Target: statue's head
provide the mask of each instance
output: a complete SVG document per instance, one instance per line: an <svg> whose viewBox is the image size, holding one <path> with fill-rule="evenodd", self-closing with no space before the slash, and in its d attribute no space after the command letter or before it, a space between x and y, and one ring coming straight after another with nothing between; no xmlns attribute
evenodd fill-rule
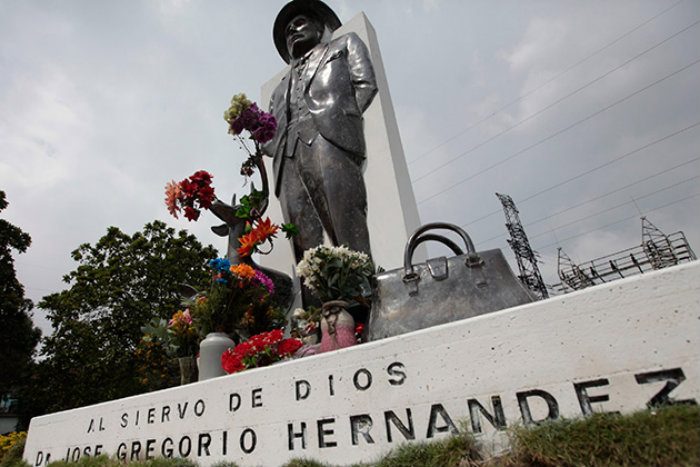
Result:
<svg viewBox="0 0 700 467"><path fill-rule="evenodd" d="M287 25L285 29L285 33L288 55L294 59L302 56L321 41L326 26L318 19L312 15L306 14L301 14L294 17Z"/></svg>
<svg viewBox="0 0 700 467"><path fill-rule="evenodd" d="M340 27L341 23L336 14L326 4L319 0L293 0L284 6L277 16L273 28L273 37L277 50L285 62L289 63L292 58L297 58L302 56L322 40L326 31L332 32Z"/></svg>

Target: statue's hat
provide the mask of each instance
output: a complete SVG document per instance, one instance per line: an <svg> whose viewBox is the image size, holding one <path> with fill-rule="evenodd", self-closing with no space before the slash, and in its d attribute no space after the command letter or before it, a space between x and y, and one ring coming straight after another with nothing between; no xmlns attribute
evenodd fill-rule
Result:
<svg viewBox="0 0 700 467"><path fill-rule="evenodd" d="M296 16L300 14L307 14L319 20L324 24L332 31L338 29L342 24L338 17L330 7L320 0L292 0L283 7L278 14L275 20L273 28L273 37L275 45L280 55L286 63L290 63L290 57L287 48L285 33L285 29L288 23Z"/></svg>

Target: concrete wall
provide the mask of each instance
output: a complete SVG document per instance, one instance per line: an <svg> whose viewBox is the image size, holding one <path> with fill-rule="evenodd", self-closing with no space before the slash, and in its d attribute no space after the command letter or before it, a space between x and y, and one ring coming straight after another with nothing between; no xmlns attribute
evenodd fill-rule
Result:
<svg viewBox="0 0 700 467"><path fill-rule="evenodd" d="M550 418L582 416L593 412L634 411L651 404L700 399L700 263L695 262L586 289L575 293L347 349L194 384L36 418L31 423L24 457L32 465L99 452L137 458L162 455L186 455L206 466L225 459L242 465L276 466L293 457L309 457L336 464L370 461L402 443L440 438L465 428L494 449L503 441L503 428L521 423L534 423Z"/></svg>

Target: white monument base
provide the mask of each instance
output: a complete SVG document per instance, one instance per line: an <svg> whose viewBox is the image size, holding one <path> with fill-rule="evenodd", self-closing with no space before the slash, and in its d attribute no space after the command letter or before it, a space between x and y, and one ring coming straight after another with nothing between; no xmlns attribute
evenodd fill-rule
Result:
<svg viewBox="0 0 700 467"><path fill-rule="evenodd" d="M402 443L440 438L466 428L493 449L503 440L503 429L514 424L535 423L549 418L582 416L593 412L632 411L656 404L700 400L700 262L693 263L598 286L567 295L347 349L184 386L32 419L24 456L31 465L98 454L116 455L125 459L142 459L160 456L189 457L204 466L226 460L245 466L277 466L294 457L304 457L337 464L372 461Z"/></svg>

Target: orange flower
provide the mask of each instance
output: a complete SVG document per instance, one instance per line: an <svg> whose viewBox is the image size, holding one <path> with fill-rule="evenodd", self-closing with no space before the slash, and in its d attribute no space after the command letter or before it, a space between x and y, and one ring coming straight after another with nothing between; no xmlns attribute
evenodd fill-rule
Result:
<svg viewBox="0 0 700 467"><path fill-rule="evenodd" d="M255 231L253 231L244 235L239 238L240 246L237 250L238 254L243 257L249 256L258 243L258 240Z"/></svg>
<svg viewBox="0 0 700 467"><path fill-rule="evenodd" d="M250 266L246 264L240 264L236 265L232 265L229 270L235 275L241 279L245 279L248 280L252 279L255 275L255 270Z"/></svg>
<svg viewBox="0 0 700 467"><path fill-rule="evenodd" d="M274 237L279 228L276 224L272 224L269 217L264 220L259 220L254 230L257 234L257 237L261 243L266 240L270 237Z"/></svg>

